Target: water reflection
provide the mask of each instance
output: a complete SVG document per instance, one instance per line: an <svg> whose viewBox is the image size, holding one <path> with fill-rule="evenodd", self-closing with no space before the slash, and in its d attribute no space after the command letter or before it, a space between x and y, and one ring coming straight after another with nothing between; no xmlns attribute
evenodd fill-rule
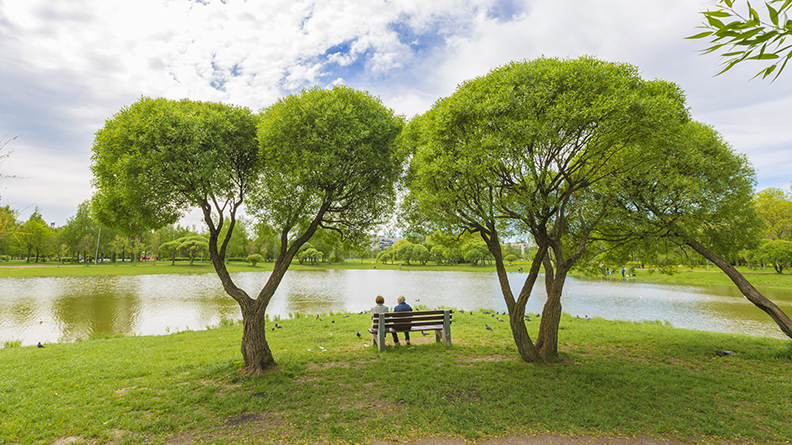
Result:
<svg viewBox="0 0 792 445"><path fill-rule="evenodd" d="M157 275L117 277L9 278L0 279L0 341L19 339L26 345L42 342L67 341L87 337L94 333L154 335L189 329L202 329L219 321L221 317L237 319L241 317L237 304L225 294L218 278L212 274L192 275ZM268 307L268 314L286 316L293 313L359 312L370 308L376 295L385 295L386 305L393 306L398 295L405 295L410 304L432 308L443 307L470 309L490 308L501 311L506 310L496 276L493 272L388 271L379 270L289 271ZM713 331L742 333L785 338L770 318L749 302L732 286L671 286L617 281L576 279L570 278L565 287L562 310L573 315L628 320L667 320L677 327ZM254 298L269 276L269 272L235 273L234 280ZM766 295L788 313L792 313L792 290L766 290ZM527 306L527 312L540 312L546 299L543 287L539 286L532 295ZM514 273L509 275L511 287L518 292L527 275Z"/></svg>

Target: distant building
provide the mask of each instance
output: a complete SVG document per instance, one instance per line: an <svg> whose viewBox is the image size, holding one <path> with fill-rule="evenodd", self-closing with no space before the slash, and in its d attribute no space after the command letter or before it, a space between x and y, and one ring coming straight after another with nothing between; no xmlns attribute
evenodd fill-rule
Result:
<svg viewBox="0 0 792 445"><path fill-rule="evenodd" d="M389 237L381 235L372 235L372 248L377 249L384 250L390 247L396 242L402 238L397 238Z"/></svg>

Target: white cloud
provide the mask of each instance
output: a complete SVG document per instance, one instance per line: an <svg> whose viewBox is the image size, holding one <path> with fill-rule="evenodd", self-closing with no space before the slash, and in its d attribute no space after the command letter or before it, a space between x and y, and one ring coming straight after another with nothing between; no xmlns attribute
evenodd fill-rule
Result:
<svg viewBox="0 0 792 445"><path fill-rule="evenodd" d="M116 111L143 96L219 101L243 105L256 111L288 93L317 84L325 86L340 82L378 95L397 112L410 116L427 110L437 98L452 93L458 83L513 60L530 59L540 56L575 57L585 54L635 64L646 78L662 78L680 84L687 92L694 117L715 126L739 150L748 154L760 172L760 185L781 182L780 164L772 160L787 159L792 139L785 121L792 73L774 83L748 80L758 68L744 66L716 79L718 57L698 55L705 42L683 40L701 20L699 12L710 6L709 0L602 0L594 3L571 0L398 0L270 1L98 0L55 2L44 0L1 0L0 5L0 103L0 134L18 135L17 150L3 169L17 169L37 178L21 188L6 182L3 200L22 204L39 201L45 217L50 211L59 225L75 211L78 203L90 197L90 147L94 132Z"/></svg>

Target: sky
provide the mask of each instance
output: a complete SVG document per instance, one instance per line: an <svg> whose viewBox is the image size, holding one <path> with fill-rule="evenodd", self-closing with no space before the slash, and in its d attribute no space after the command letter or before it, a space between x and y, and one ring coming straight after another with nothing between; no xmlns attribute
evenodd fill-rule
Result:
<svg viewBox="0 0 792 445"><path fill-rule="evenodd" d="M792 186L792 94L792 67L773 82L752 78L764 65L745 63L717 77L722 60L715 54L701 55L707 41L683 39L699 32L703 11L714 8L710 0L277 0L7 0L0 0L0 144L8 156L0 165L0 181L0 204L18 210L23 221L38 207L44 219L61 227L76 211L79 204L92 196L90 164L93 136L113 114L144 96L224 102L248 107L256 113L279 98L313 86L329 87L339 83L378 95L385 105L408 118L427 111L437 99L452 94L460 82L483 75L509 62L543 57L574 58L586 55L636 66L644 79L661 79L678 84L686 93L692 117L714 127L739 152L747 156L757 171L758 189ZM184 218L183 224L197 224L199 219L195 211Z"/></svg>

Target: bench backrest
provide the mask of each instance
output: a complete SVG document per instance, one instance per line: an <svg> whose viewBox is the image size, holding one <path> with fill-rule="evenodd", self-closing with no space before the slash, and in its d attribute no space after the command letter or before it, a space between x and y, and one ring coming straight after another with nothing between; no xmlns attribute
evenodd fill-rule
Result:
<svg viewBox="0 0 792 445"><path fill-rule="evenodd" d="M450 310L431 310L429 311L416 311L394 312L388 312L372 314L372 329L378 329L381 315L382 316L385 329L392 328L396 330L407 330L411 327L430 326L442 325L445 319L445 315ZM449 320L452 315L449 314Z"/></svg>

